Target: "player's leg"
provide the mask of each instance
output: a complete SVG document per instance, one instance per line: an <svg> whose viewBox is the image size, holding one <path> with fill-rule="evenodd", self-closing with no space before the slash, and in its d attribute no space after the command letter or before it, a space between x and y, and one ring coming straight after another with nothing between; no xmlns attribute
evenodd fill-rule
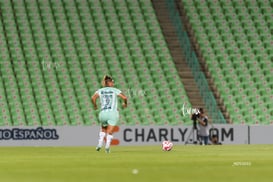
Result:
<svg viewBox="0 0 273 182"><path fill-rule="evenodd" d="M113 137L113 132L115 128L115 127L117 124L119 117L119 113L117 112L113 112L109 113L111 115L109 115L111 119L108 120L108 125L106 133L107 133L106 140L106 142L105 149L108 154L110 151L110 147Z"/></svg>
<svg viewBox="0 0 273 182"><path fill-rule="evenodd" d="M101 125L101 129L99 133L98 146L97 144L96 150L99 151L100 151L100 150L103 145L105 136L106 136L107 129L107 125L108 125L106 118L107 119L104 112L100 112L99 115L99 121Z"/></svg>
<svg viewBox="0 0 273 182"><path fill-rule="evenodd" d="M110 147L113 137L113 133L115 126L109 125L108 125L106 133L107 133L106 140L105 149L108 154L110 151Z"/></svg>
<svg viewBox="0 0 273 182"><path fill-rule="evenodd" d="M102 148L104 141L104 139L106 135L106 127L103 127L102 125L101 130L99 133L98 146L97 144L96 150L99 151L100 151L101 147Z"/></svg>

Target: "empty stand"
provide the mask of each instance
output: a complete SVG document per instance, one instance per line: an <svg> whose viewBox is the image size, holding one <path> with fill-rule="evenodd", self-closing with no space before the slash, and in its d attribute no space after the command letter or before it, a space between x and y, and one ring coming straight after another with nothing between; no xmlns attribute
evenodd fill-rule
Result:
<svg viewBox="0 0 273 182"><path fill-rule="evenodd" d="M268 105L271 101L273 93L272 88L272 81L270 79L273 69L272 58L273 60L272 49L269 45L272 44L272 19L267 18L269 13L273 11L269 1L241 0L243 1L227 1L223 0L217 1L192 1L182 0L185 9L194 33L202 55L205 59L206 63L216 85L220 93L231 119L235 123L258 124L265 124L272 123L273 119L272 110L268 110Z"/></svg>
<svg viewBox="0 0 273 182"><path fill-rule="evenodd" d="M84 0L65 0L61 1L39 0L13 0L9 1L1 1L0 41L1 45L0 71L1 75L0 84L0 96L1 104L0 125L26 125L30 126L41 125L92 125L97 123L97 112L93 110L90 97L100 86L101 79L104 74L111 74L115 79L116 86L122 90L129 98L129 105L127 109L121 111L121 123L130 125L141 124L171 124L190 123L189 116L183 117L180 110L183 104L190 105L183 86L179 79L171 57L155 15L151 2L146 0L136 1L114 0L110 1Z"/></svg>

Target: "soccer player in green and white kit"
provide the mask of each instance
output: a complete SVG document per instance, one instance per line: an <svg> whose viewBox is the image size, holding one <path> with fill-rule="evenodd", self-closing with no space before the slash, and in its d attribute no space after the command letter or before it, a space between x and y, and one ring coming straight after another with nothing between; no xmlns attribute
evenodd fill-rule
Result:
<svg viewBox="0 0 273 182"><path fill-rule="evenodd" d="M99 137L98 144L96 148L97 152L98 150L99 152L103 145L104 139L106 136L106 140L105 149L108 154L110 152L110 148L111 142L113 138L113 131L115 126L116 126L119 119L118 104L118 97L120 97L124 101L122 105L124 109L126 106L127 108L127 97L123 94L122 94L120 90L116 88L114 88L114 81L112 77L105 75L102 82L103 88L100 89L96 91L92 97L92 102L95 110L96 108L97 110L97 106L96 102L97 98L100 98L101 110L99 114L99 120L101 124L101 130L99 133Z"/></svg>

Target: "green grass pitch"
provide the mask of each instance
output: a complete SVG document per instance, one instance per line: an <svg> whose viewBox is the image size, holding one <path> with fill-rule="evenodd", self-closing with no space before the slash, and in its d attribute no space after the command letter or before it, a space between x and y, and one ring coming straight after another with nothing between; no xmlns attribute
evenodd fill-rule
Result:
<svg viewBox="0 0 273 182"><path fill-rule="evenodd" d="M273 177L273 145L236 145L208 146L176 145L171 152L163 152L160 146L142 146L130 147L120 146L112 147L111 154L106 154L104 151L96 152L94 147L0 147L0 181L7 182L124 182L164 182L168 181L173 182L194 182L198 181L207 182L215 181L219 182L230 182L234 181L243 182L264 182L272 181Z"/></svg>

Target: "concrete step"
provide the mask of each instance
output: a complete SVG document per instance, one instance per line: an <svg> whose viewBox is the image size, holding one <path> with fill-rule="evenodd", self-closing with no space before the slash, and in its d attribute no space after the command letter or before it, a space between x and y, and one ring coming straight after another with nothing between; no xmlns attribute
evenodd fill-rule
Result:
<svg viewBox="0 0 273 182"><path fill-rule="evenodd" d="M182 82L184 84L185 90L186 90L190 101L193 107L194 106L199 107L204 107L205 109L205 105L203 102L198 88L194 80L192 72L185 60L183 58L183 52L179 42L175 28L171 22L168 12L168 10L164 0L152 0L158 20L159 20L162 30L163 33L169 48L178 72Z"/></svg>
<svg viewBox="0 0 273 182"><path fill-rule="evenodd" d="M180 76L188 95L190 101L193 106L200 106L205 108L205 105L200 95L199 90L194 80L191 70L183 58L183 56L178 37L177 36L175 28L172 24L169 16L165 0L152 0L153 5L159 22L163 33L169 48L178 72L179 76ZM192 43L194 44L193 49L196 50L197 55L200 60L203 71L205 71L205 74L208 79L209 84L212 91L213 91L220 109L221 109L223 114L225 118L229 117L228 113L225 111L225 107L222 103L216 88L208 70L207 66L205 65L205 61L202 57L197 43L191 27L188 21L187 17L183 11L183 6L182 1L175 1L178 9L180 13L181 20L182 20L186 28Z"/></svg>

